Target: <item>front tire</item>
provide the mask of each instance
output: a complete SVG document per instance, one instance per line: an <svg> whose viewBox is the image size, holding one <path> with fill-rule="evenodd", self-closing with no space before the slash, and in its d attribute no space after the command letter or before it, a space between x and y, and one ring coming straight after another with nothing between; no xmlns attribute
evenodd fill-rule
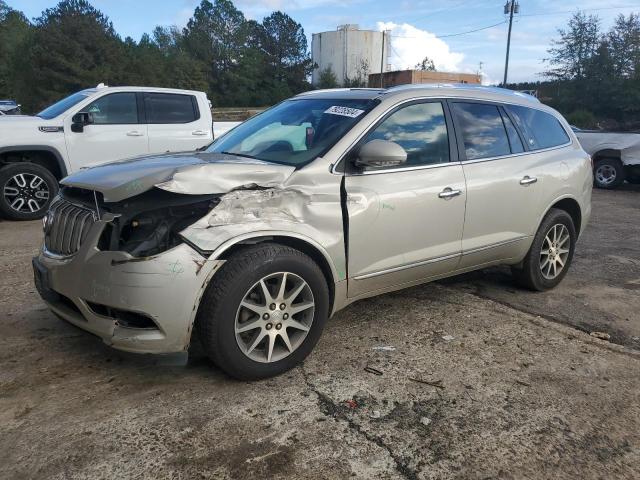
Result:
<svg viewBox="0 0 640 480"><path fill-rule="evenodd" d="M0 169L0 212L5 217L12 220L31 220L42 218L47 211L58 190L58 183L55 177L45 168L37 164L26 162L20 162L7 165Z"/></svg>
<svg viewBox="0 0 640 480"><path fill-rule="evenodd" d="M526 288L537 291L543 291L553 288L559 284L566 274L570 266L574 253L577 236L572 218L566 211L558 209L551 209L543 220L535 236L531 246L520 268L512 267L512 273L517 283Z"/></svg>
<svg viewBox="0 0 640 480"><path fill-rule="evenodd" d="M266 243L248 247L232 255L215 275L204 295L197 314L196 325L200 339L207 354L217 366L231 376L243 380L254 380L278 375L294 367L303 361L315 346L320 337L329 314L329 294L325 277L316 263L301 251L280 244Z"/></svg>
<svg viewBox="0 0 640 480"><path fill-rule="evenodd" d="M594 184L597 188L606 189L614 189L621 185L625 179L625 172L621 161L615 158L604 158L596 161L594 168Z"/></svg>

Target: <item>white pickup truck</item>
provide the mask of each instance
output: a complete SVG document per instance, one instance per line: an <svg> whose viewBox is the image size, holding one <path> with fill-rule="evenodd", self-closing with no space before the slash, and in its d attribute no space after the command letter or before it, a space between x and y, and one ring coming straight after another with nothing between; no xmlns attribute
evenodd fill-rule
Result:
<svg viewBox="0 0 640 480"><path fill-rule="evenodd" d="M573 126L572 127L583 149L592 157L594 172L594 185L599 188L608 189L616 188L626 180L630 183L640 183L640 133L621 133L580 129Z"/></svg>
<svg viewBox="0 0 640 480"><path fill-rule="evenodd" d="M219 125L223 130L214 132L211 111L211 105L204 92L172 89L139 87L107 87L101 84L96 87L80 91L55 103L34 116L8 115L0 117L0 212L5 218L26 220L39 218L44 215L57 192L59 180L80 169L127 158L158 153L195 150L211 143L214 137L236 125L232 123Z"/></svg>

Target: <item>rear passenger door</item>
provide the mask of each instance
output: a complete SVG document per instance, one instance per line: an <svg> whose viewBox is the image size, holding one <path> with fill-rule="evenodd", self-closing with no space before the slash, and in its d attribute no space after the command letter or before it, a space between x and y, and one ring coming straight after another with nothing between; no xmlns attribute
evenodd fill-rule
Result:
<svg viewBox="0 0 640 480"><path fill-rule="evenodd" d="M205 120L206 116L201 115L196 97L189 94L159 93L144 93L144 107L149 138L149 145L150 153L159 153L185 151L191 151L206 145L212 141L211 125L207 125Z"/></svg>
<svg viewBox="0 0 640 480"><path fill-rule="evenodd" d="M467 188L467 199L460 268L482 265L491 261L508 259L520 255L528 244L537 227L541 202L540 187L543 164L537 155L529 153L521 134L515 127L513 118L501 104L466 100L455 100L450 102L455 121L459 147Z"/></svg>

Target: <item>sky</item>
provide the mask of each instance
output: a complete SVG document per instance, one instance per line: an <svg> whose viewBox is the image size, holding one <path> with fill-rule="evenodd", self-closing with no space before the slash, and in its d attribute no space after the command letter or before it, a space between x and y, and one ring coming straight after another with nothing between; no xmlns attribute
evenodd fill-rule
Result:
<svg viewBox="0 0 640 480"><path fill-rule="evenodd" d="M432 58L437 69L443 71L482 72L484 84L498 84L503 78L508 23L503 11L505 1L476 0L235 0L235 5L249 18L259 20L275 10L282 10L302 25L311 45L311 34L335 29L340 24L358 24L362 29L391 30L392 42L390 62L394 69L411 68L426 56ZM508 80L512 82L541 80L540 72L545 70L544 59L552 39L557 37L557 29L565 26L572 13L579 8L601 18L603 28L608 30L617 15L640 11L640 0L566 0L562 3L542 0L520 0L520 13L514 17ZM184 27L200 0L91 0L92 4L108 16L121 37L130 36L137 40L158 25L174 25ZM38 17L44 9L52 7L57 3L53 0L7 0L8 5L24 12L29 18Z"/></svg>

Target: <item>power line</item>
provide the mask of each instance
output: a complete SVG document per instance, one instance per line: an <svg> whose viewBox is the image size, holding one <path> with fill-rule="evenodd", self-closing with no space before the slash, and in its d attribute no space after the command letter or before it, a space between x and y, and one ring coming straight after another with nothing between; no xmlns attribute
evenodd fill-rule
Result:
<svg viewBox="0 0 640 480"><path fill-rule="evenodd" d="M596 8L592 8L582 9L578 8L573 10L558 11L552 12L545 12L526 14L521 14L520 17L542 16L557 15L573 13L577 11L593 11L610 10L617 9L636 8L640 8L640 6L636 5L619 5L621 6L600 7Z"/></svg>
<svg viewBox="0 0 640 480"><path fill-rule="evenodd" d="M465 35L468 34L473 33L491 28L507 23L507 20L503 20L499 22L491 25L490 25L471 30L468 31L449 34L439 35L434 35L435 38L446 38ZM424 37L391 35L392 38L419 39Z"/></svg>

